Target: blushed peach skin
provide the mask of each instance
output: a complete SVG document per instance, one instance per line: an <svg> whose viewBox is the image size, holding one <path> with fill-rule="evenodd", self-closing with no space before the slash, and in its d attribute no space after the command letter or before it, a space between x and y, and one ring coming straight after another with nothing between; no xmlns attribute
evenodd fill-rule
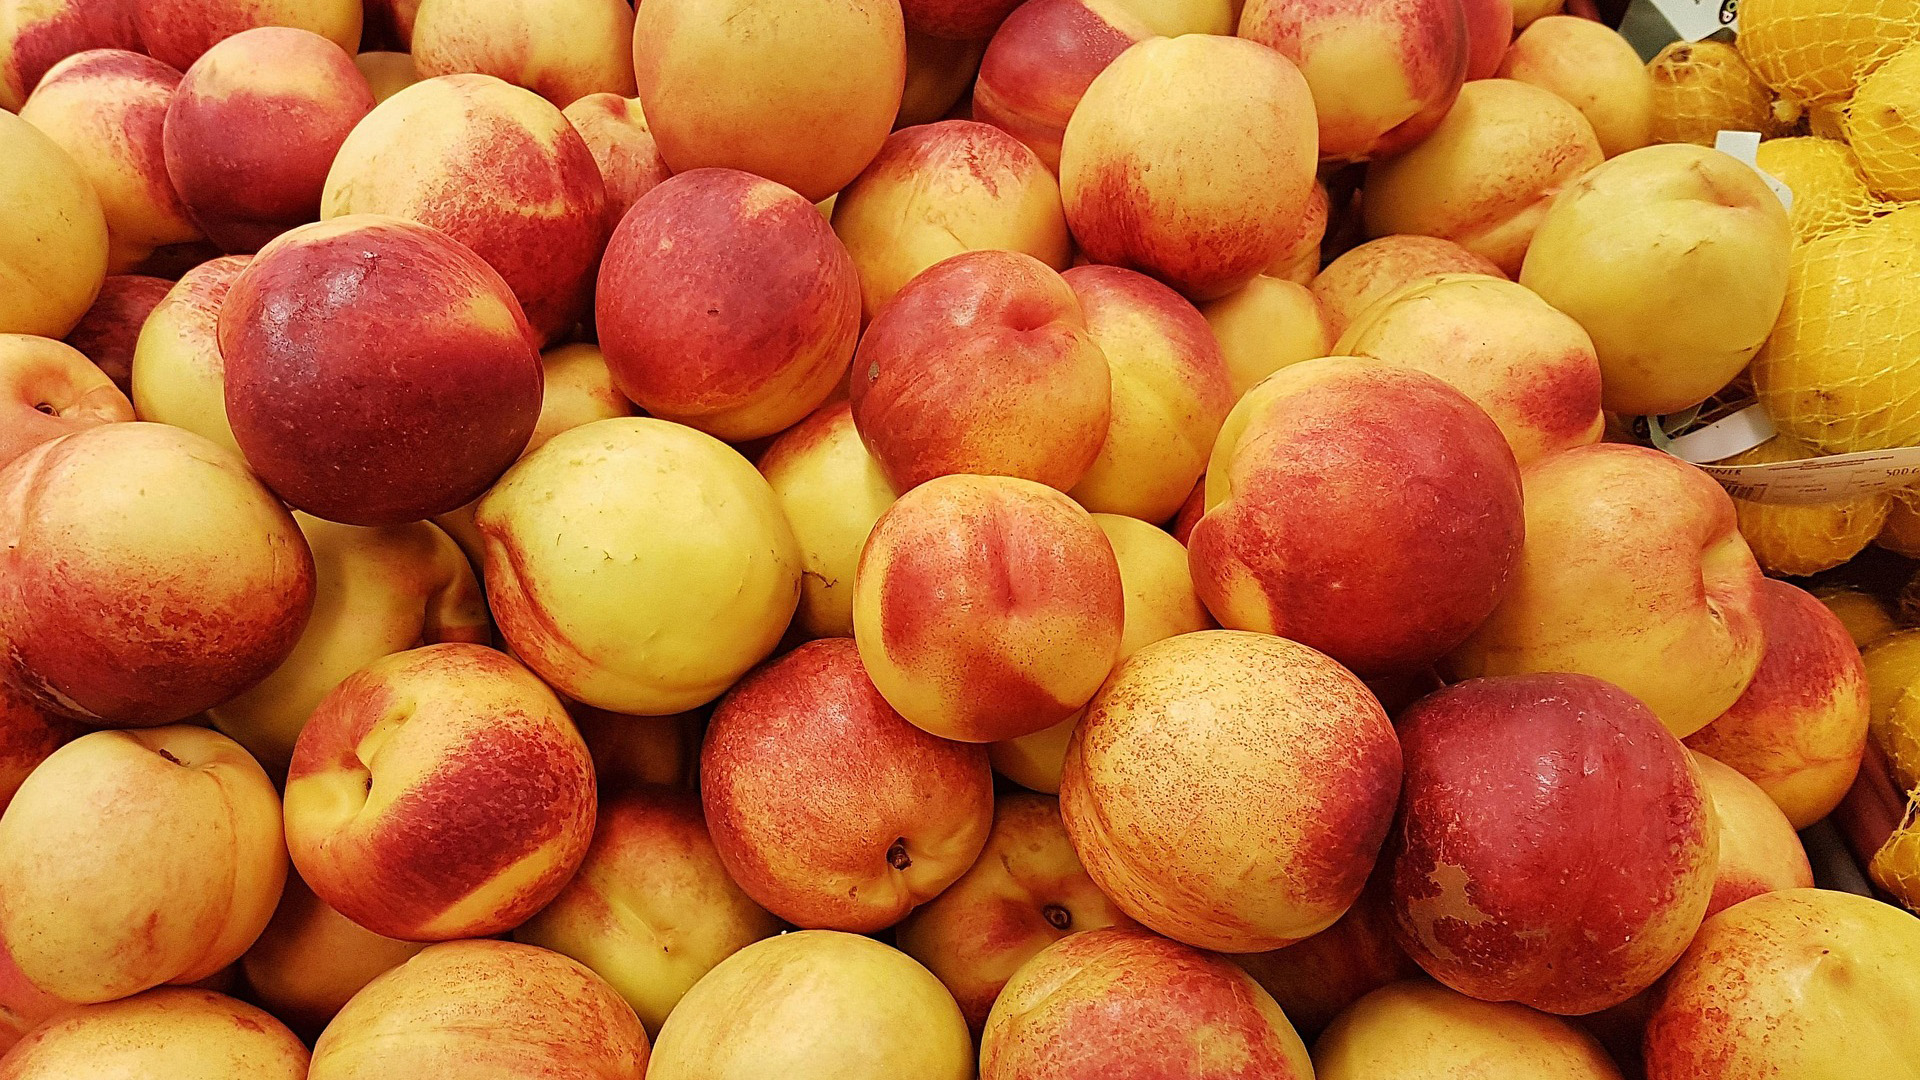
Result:
<svg viewBox="0 0 1920 1080"><path fill-rule="evenodd" d="M355 65L367 81L376 103L383 102L406 87L418 82L420 78L410 54L404 52L376 51L358 53L354 57Z"/></svg>
<svg viewBox="0 0 1920 1080"><path fill-rule="evenodd" d="M983 57L973 96L974 117L1005 130L1033 149L1047 167L1058 172L1061 144L1069 119L1094 78L1131 45L1154 35L1154 30L1142 18L1115 0L1030 0L1016 8L995 33Z"/></svg>
<svg viewBox="0 0 1920 1080"><path fill-rule="evenodd" d="M218 314L236 278L252 259L244 255L217 258L188 271L150 312L136 342L130 371L131 397L138 418L183 428L240 454L227 414L225 398L225 363L218 338Z"/></svg>
<svg viewBox="0 0 1920 1080"><path fill-rule="evenodd" d="M104 373L74 348L49 339L17 334L0 334L0 468L38 444L105 423L132 421L133 406Z"/></svg>
<svg viewBox="0 0 1920 1080"><path fill-rule="evenodd" d="M854 626L860 657L882 695L905 719L937 736L969 742L992 742L1033 733L1066 718L1092 698L1114 663L1123 637L1124 591L1112 548L1086 511L1055 490L1014 478L959 475L935 479L909 491L878 521L861 555L855 583Z"/></svg>
<svg viewBox="0 0 1920 1080"><path fill-rule="evenodd" d="M10 1049L22 1038L56 1014L73 1005L40 990L28 981L0 941L0 1047Z"/></svg>
<svg viewBox="0 0 1920 1080"><path fill-rule="evenodd" d="M383 657L341 682L318 706L299 735L287 781L286 831L290 854L316 895L356 923L383 936L426 941L494 935L522 922L556 896L585 855L597 805L590 754L557 698L525 668L502 653L471 644L442 644Z"/></svg>
<svg viewBox="0 0 1920 1080"><path fill-rule="evenodd" d="M864 315L870 321L911 279L942 260L970 250L994 249L1023 252L1060 271L1069 265L1071 246L1056 179L1032 151L1001 129L970 121L953 120L902 129L891 135L871 164L837 197L832 223L859 271Z"/></svg>
<svg viewBox="0 0 1920 1080"><path fill-rule="evenodd" d="M4 680L0 680L0 812L4 809L20 786L37 766L60 747L88 730L77 722L48 713Z"/></svg>
<svg viewBox="0 0 1920 1080"><path fill-rule="evenodd" d="M1535 1080L1620 1080L1621 1074L1595 1039L1567 1022L1518 1005L1480 1001L1425 981L1407 981L1373 992L1342 1016L1314 1045L1316 1080L1425 1080L1430 1077L1473 1075L1523 1076Z"/></svg>
<svg viewBox="0 0 1920 1080"><path fill-rule="evenodd" d="M1814 878L1804 847L1790 822L1764 791L1734 769L1694 750L1691 755L1719 822L1719 856L1706 918L1755 895L1788 889L1813 887Z"/></svg>
<svg viewBox="0 0 1920 1080"><path fill-rule="evenodd" d="M1605 159L1591 125L1578 110L1550 91L1509 79L1484 79L1465 85L1452 109L1425 141L1400 155L1371 164L1365 181L1364 221L1369 235L1418 234L1451 240L1494 263L1507 277L1517 275L1534 233L1554 195Z"/></svg>
<svg viewBox="0 0 1920 1080"><path fill-rule="evenodd" d="M1414 235L1392 235L1366 242L1335 259L1314 278L1310 288L1325 312L1332 341L1338 341L1348 326L1376 301L1420 279L1439 274L1478 274L1504 278L1508 276L1489 260L1447 239Z"/></svg>
<svg viewBox="0 0 1920 1080"><path fill-rule="evenodd" d="M1262 275L1228 296L1203 304L1200 309L1214 334L1227 367L1235 401L1273 372L1300 362L1332 354L1334 341L1326 308L1308 288L1295 282Z"/></svg>
<svg viewBox="0 0 1920 1080"><path fill-rule="evenodd" d="M1387 718L1364 684L1323 655L1281 638L1235 631L1209 631L1170 638L1141 649L1119 667L1090 705L1069 746L1061 781L1061 808L1069 836L1093 880L1126 912L1147 927L1198 947L1241 953L1276 949L1327 929L1357 899L1391 821L1400 778L1400 752ZM1259 751L1277 744L1291 748L1283 757ZM1204 818L1191 813L1196 804L1210 807Z"/></svg>
<svg viewBox="0 0 1920 1080"><path fill-rule="evenodd" d="M448 75L415 83L377 106L347 137L329 172L320 207L323 220L364 213L390 214L440 229L493 266L512 289L542 345L569 330L589 309L596 265L607 241L606 188L588 146L557 107L531 92L486 75Z"/></svg>
<svg viewBox="0 0 1920 1080"><path fill-rule="evenodd" d="M701 754L701 794L715 847L733 879L767 910L801 927L870 932L892 925L961 876L974 861L988 835L992 816L992 781L985 750L935 737L907 723L881 696L861 665L855 646L844 638L809 643L748 675L716 708Z"/></svg>
<svg viewBox="0 0 1920 1080"><path fill-rule="evenodd" d="M1176 39L1154 38L1131 47L1095 78L1073 113L1062 142L1060 172L1063 205L1075 239L1090 261L1126 266L1154 275L1198 302L1225 295L1249 281L1288 249L1312 197L1314 178L1313 102L1306 81L1290 61L1253 41L1190 34ZM1163 167L1167 161L1181 161L1178 171Z"/></svg>
<svg viewBox="0 0 1920 1080"><path fill-rule="evenodd" d="M0 109L16 112L50 67L68 56L93 49L142 50L140 36L134 21L134 0L56 0L50 3L31 3L14 0L0 6Z"/></svg>
<svg viewBox="0 0 1920 1080"><path fill-rule="evenodd" d="M1514 37L1516 9L1515 0L1463 0L1462 5L1466 20L1468 55L1466 77L1468 81L1494 77Z"/></svg>
<svg viewBox="0 0 1920 1080"><path fill-rule="evenodd" d="M291 874L270 923L240 960L247 986L254 999L308 1040L318 1035L351 997L375 978L419 953L426 945L382 937L359 926L321 901L297 874Z"/></svg>
<svg viewBox="0 0 1920 1080"><path fill-rule="evenodd" d="M35 448L0 471L0 649L6 657L4 676L45 709L95 725L152 726L186 719L247 689L284 660L299 637L313 604L313 563L288 513L233 454L183 430L150 423L114 423L89 429Z"/></svg>
<svg viewBox="0 0 1920 1080"><path fill-rule="evenodd" d="M978 860L968 872L937 897L908 916L895 932L899 948L928 967L952 992L971 1028L978 1034L1001 990L1022 964L1050 944L1068 935L1112 926L1135 926L1088 878L1066 835L1054 798L1015 792L996 801L992 830Z"/></svg>
<svg viewBox="0 0 1920 1080"><path fill-rule="evenodd" d="M350 53L358 47L363 23L361 4L353 0L140 0L135 6L134 18L143 46L150 55L182 71L219 41L249 29L266 26L284 26L308 30L335 42Z"/></svg>
<svg viewBox="0 0 1920 1080"><path fill-rule="evenodd" d="M975 250L946 259L915 278L880 311L863 336L853 364L851 399L860 436L897 490L905 491L941 475L967 473L1015 476L1067 491L1084 477L1099 454L1111 415L1111 377L1106 359L1090 336L1081 305L1068 284L1046 265L1026 254Z"/></svg>
<svg viewBox="0 0 1920 1080"><path fill-rule="evenodd" d="M0 162L0 195L11 209L0 221L0 303L0 332L63 337L80 321L101 290L110 254L109 234L101 202L86 174L62 147L31 124L10 113L0 112L0 135L10 150Z"/></svg>
<svg viewBox="0 0 1920 1080"><path fill-rule="evenodd" d="M1423 973L1394 939L1393 918L1382 876L1376 873L1352 906L1332 926L1297 943L1273 951L1232 956L1232 961L1252 975L1273 997L1304 1038L1314 1038L1357 1001L1376 990Z"/></svg>
<svg viewBox="0 0 1920 1080"><path fill-rule="evenodd" d="M672 176L658 149L637 97L625 97L612 93L594 93L577 98L561 110L589 148L605 184L609 229L614 228L639 198Z"/></svg>
<svg viewBox="0 0 1920 1080"><path fill-rule="evenodd" d="M422 77L464 73L484 73L532 90L563 109L582 97L600 92L633 97L635 86L631 48L634 20L632 7L623 0L419 0L410 39L415 65Z"/></svg>
<svg viewBox="0 0 1920 1080"><path fill-rule="evenodd" d="M1631 43L1606 24L1577 16L1551 15L1533 21L1512 43L1499 67L1497 76L1529 83L1550 90L1578 108L1592 126L1604 154L1609 157L1647 145L1651 141L1654 89L1652 77Z"/></svg>
<svg viewBox="0 0 1920 1080"><path fill-rule="evenodd" d="M827 405L777 438L762 455L757 465L780 503L798 542L803 562L803 575L796 627L811 637L852 637L854 630L853 615L855 574L860 554L875 524L897 498L887 478L860 439L850 402Z"/></svg>
<svg viewBox="0 0 1920 1080"><path fill-rule="evenodd" d="M261 27L220 41L187 70L167 107L163 143L166 172L192 220L226 251L251 252L291 227L318 219L327 172L348 134L376 104L370 87L348 53L318 34L285 27Z"/></svg>
<svg viewBox="0 0 1920 1080"><path fill-rule="evenodd" d="M0 1062L0 1078L7 1080L65 1080L111 1076L128 1080L159 1080L190 1076L200 1080L305 1080L309 1058L307 1048L274 1017L247 1003L206 990L169 988L150 991L128 999L73 1009L33 1033Z"/></svg>
<svg viewBox="0 0 1920 1080"><path fill-rule="evenodd" d="M1324 182L1315 181L1305 210L1280 255L1263 271L1264 275L1307 286L1321 269L1322 247L1331 217L1330 195Z"/></svg>
<svg viewBox="0 0 1920 1080"><path fill-rule="evenodd" d="M175 282L162 278L131 274L109 276L104 281L98 295L83 317L66 335L65 342L82 353L105 373L123 394L131 395L131 369L137 342L148 316L172 288Z"/></svg>
<svg viewBox="0 0 1920 1080"><path fill-rule="evenodd" d="M964 41L987 39L1013 11L1022 0L904 0L901 5L908 30L940 38Z"/></svg>

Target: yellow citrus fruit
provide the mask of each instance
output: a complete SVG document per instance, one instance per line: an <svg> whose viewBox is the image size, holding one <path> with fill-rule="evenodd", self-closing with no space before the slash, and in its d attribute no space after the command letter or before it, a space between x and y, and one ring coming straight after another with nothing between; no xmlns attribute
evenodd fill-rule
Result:
<svg viewBox="0 0 1920 1080"><path fill-rule="evenodd" d="M1852 94L1859 81L1920 34L1920 0L1742 0L1738 48L1758 75L1778 93L1798 103L1810 105L1843 101Z"/></svg>
<svg viewBox="0 0 1920 1080"><path fill-rule="evenodd" d="M1920 199L1920 48L1908 47L1865 77L1844 112L1844 127L1870 189L1884 197L1897 200Z"/></svg>
<svg viewBox="0 0 1920 1080"><path fill-rule="evenodd" d="M1788 219L1797 241L1804 242L1869 222L1879 205L1869 190L1854 156L1845 143L1810 136L1769 140L1760 145L1756 160L1761 169L1786 184L1794 196Z"/></svg>
<svg viewBox="0 0 1920 1080"><path fill-rule="evenodd" d="M1776 97L1733 46L1717 41L1675 42L1662 49L1647 66L1654 85L1650 134L1655 143L1689 142L1712 147L1720 130L1753 130L1768 138L1783 134L1791 125L1776 112Z"/></svg>
<svg viewBox="0 0 1920 1080"><path fill-rule="evenodd" d="M1891 495L1880 492L1822 504L1794 505L1735 499L1739 529L1762 567L1770 573L1794 576L1809 575L1847 562L1876 537L1889 510ZM1778 436L1721 464L1744 465L1790 461L1819 456L1817 450L1787 436Z"/></svg>

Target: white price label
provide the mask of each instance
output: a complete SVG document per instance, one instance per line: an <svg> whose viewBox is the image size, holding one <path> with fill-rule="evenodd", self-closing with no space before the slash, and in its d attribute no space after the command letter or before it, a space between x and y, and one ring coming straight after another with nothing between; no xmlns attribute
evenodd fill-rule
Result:
<svg viewBox="0 0 1920 1080"><path fill-rule="evenodd" d="M1677 437L1667 437L1659 417L1648 417L1651 440L1657 448L1696 465L1722 484L1734 497L1754 502L1807 505L1831 502L1920 483L1920 447L1907 447L1787 461L1733 466L1713 464L1772 439L1775 429L1758 403L1699 429Z"/></svg>
<svg viewBox="0 0 1920 1080"><path fill-rule="evenodd" d="M1791 211L1793 200L1792 191L1786 184L1759 168L1757 161L1757 152L1762 138L1758 132L1746 131L1722 130L1716 134L1715 149L1745 163L1758 174L1787 210Z"/></svg>
<svg viewBox="0 0 1920 1080"><path fill-rule="evenodd" d="M1737 12L1738 0L1651 0L1652 4L1673 27L1683 40L1698 41L1706 38L1723 28L1737 28Z"/></svg>

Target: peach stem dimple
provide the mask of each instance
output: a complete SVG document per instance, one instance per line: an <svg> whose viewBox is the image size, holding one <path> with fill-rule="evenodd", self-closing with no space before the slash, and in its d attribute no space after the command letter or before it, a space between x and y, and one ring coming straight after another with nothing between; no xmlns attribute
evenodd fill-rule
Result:
<svg viewBox="0 0 1920 1080"><path fill-rule="evenodd" d="M888 850L887 855L887 861L892 868L899 871L904 871L913 864L907 850L905 837L901 837L895 840Z"/></svg>

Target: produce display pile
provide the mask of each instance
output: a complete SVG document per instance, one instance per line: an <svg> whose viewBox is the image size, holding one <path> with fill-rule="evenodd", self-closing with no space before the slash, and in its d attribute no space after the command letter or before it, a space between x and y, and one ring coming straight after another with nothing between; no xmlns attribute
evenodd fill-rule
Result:
<svg viewBox="0 0 1920 1080"><path fill-rule="evenodd" d="M1175 0L321 0L0 0L0 1080L1920 1080L1920 627L1920 373L1920 0L1742 0L1736 28L1642 52L1583 0Z"/></svg>

